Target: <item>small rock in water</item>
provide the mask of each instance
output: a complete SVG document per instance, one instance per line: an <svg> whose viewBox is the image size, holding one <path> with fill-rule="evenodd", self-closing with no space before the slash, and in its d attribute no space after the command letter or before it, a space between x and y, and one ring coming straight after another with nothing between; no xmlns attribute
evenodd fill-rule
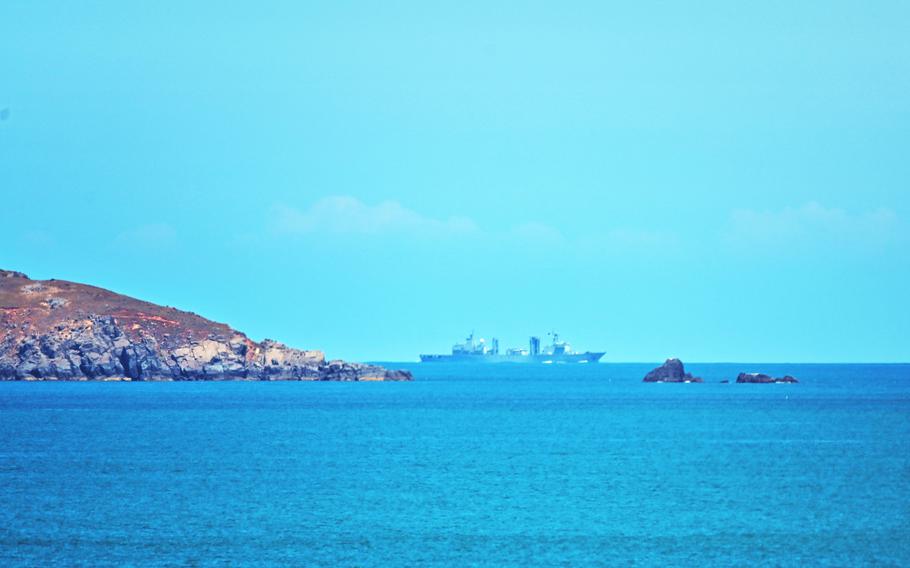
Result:
<svg viewBox="0 0 910 568"><path fill-rule="evenodd" d="M703 383L702 379L698 377L694 377L689 373L685 372L683 363L678 359L672 358L667 360L663 365L652 370L644 377L643 382L690 383Z"/></svg>
<svg viewBox="0 0 910 568"><path fill-rule="evenodd" d="M767 384L772 383L798 383L799 381L790 375L786 375L783 377L776 378L762 373L740 373L735 381L738 383Z"/></svg>

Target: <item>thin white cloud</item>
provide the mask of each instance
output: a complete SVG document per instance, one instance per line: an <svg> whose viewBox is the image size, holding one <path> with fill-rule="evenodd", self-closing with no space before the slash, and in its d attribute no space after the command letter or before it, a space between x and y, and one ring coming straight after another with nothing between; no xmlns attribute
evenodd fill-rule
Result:
<svg viewBox="0 0 910 568"><path fill-rule="evenodd" d="M120 233L114 239L114 245L120 247L166 248L175 246L178 240L176 230L170 225L162 223L153 223L141 225Z"/></svg>
<svg viewBox="0 0 910 568"><path fill-rule="evenodd" d="M642 229L636 229L621 226L612 228L605 228L600 232L588 234L574 241L573 246L592 255L599 255L605 258L627 257L631 256L652 258L656 255L673 254L679 251L681 243L678 235L674 232L666 230Z"/></svg>
<svg viewBox="0 0 910 568"><path fill-rule="evenodd" d="M343 235L358 237L394 237L414 239L465 239L491 247L526 247L522 250L560 249L609 254L637 253L670 249L678 246L678 239L675 233L664 231L640 230L625 228L606 229L596 234L570 237L554 226L537 222L526 222L501 230L487 230L468 217L433 218L408 208L395 201L384 201L374 205L349 196L327 196L302 209L278 204L271 209L270 230L274 236Z"/></svg>
<svg viewBox="0 0 910 568"><path fill-rule="evenodd" d="M560 245L566 243L567 240L561 231L549 225L533 222L520 224L514 227L509 231L509 237L520 242L528 242L543 245Z"/></svg>
<svg viewBox="0 0 910 568"><path fill-rule="evenodd" d="M343 196L330 196L319 200L307 209L301 210L284 205L276 206L273 211L272 229L279 234L302 234L319 233L375 235L387 234L412 235L428 237L463 236L481 233L479 227L470 219L463 217L452 217L441 219L425 216L394 201L385 201L372 206L353 197Z"/></svg>
<svg viewBox="0 0 910 568"><path fill-rule="evenodd" d="M789 207L779 210L764 210L738 209L731 212L726 231L728 241L741 245L755 245L772 247L791 246L843 245L849 247L865 247L886 245L898 237L898 218L894 211L882 208L860 213L851 213L842 209L826 207L814 201L797 208Z"/></svg>
<svg viewBox="0 0 910 568"><path fill-rule="evenodd" d="M48 248L56 245L57 241L53 234L49 232L41 230L29 230L20 236L20 241L27 246L39 248Z"/></svg>
<svg viewBox="0 0 910 568"><path fill-rule="evenodd" d="M662 231L644 230L640 230L625 228L617 228L609 231L606 236L606 241L611 245L623 248L642 249L647 249L651 248L656 249L664 248L676 245L678 240L675 234Z"/></svg>

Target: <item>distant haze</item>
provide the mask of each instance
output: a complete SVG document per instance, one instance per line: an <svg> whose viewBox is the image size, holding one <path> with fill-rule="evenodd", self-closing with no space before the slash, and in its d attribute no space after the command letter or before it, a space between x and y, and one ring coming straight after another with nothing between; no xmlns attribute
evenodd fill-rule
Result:
<svg viewBox="0 0 910 568"><path fill-rule="evenodd" d="M506 348L555 329L576 348L608 351L604 361L657 361L673 355L688 361L910 361L910 4L893 2L650 3L406 2L63 3L38 1L5 4L0 26L3 77L0 99L1 268L89 283L228 323L258 340L267 337L352 360L416 360L418 353L446 352L472 330Z"/></svg>

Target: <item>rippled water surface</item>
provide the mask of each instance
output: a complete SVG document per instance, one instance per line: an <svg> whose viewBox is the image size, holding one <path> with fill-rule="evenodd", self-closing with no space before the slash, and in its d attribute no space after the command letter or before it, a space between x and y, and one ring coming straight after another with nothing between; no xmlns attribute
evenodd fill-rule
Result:
<svg viewBox="0 0 910 568"><path fill-rule="evenodd" d="M414 364L414 383L0 383L0 564L6 566L287 564L337 566L414 565L759 564L910 565L910 365L690 365L710 383L671 385L639 383L651 365L516 366L462 367ZM750 370L798 376L798 385L736 385L716 382Z"/></svg>

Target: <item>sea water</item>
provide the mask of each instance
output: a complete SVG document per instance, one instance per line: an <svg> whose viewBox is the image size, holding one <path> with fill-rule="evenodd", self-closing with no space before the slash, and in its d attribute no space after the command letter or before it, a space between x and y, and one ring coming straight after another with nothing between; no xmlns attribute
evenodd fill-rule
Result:
<svg viewBox="0 0 910 568"><path fill-rule="evenodd" d="M644 384L639 381L653 364L611 364L560 366L411 364L413 383L0 383L0 566L240 565L384 566L549 565L910 565L910 365L690 365L688 369L710 381L704 384ZM720 384L742 370L796 375L800 384Z"/></svg>

